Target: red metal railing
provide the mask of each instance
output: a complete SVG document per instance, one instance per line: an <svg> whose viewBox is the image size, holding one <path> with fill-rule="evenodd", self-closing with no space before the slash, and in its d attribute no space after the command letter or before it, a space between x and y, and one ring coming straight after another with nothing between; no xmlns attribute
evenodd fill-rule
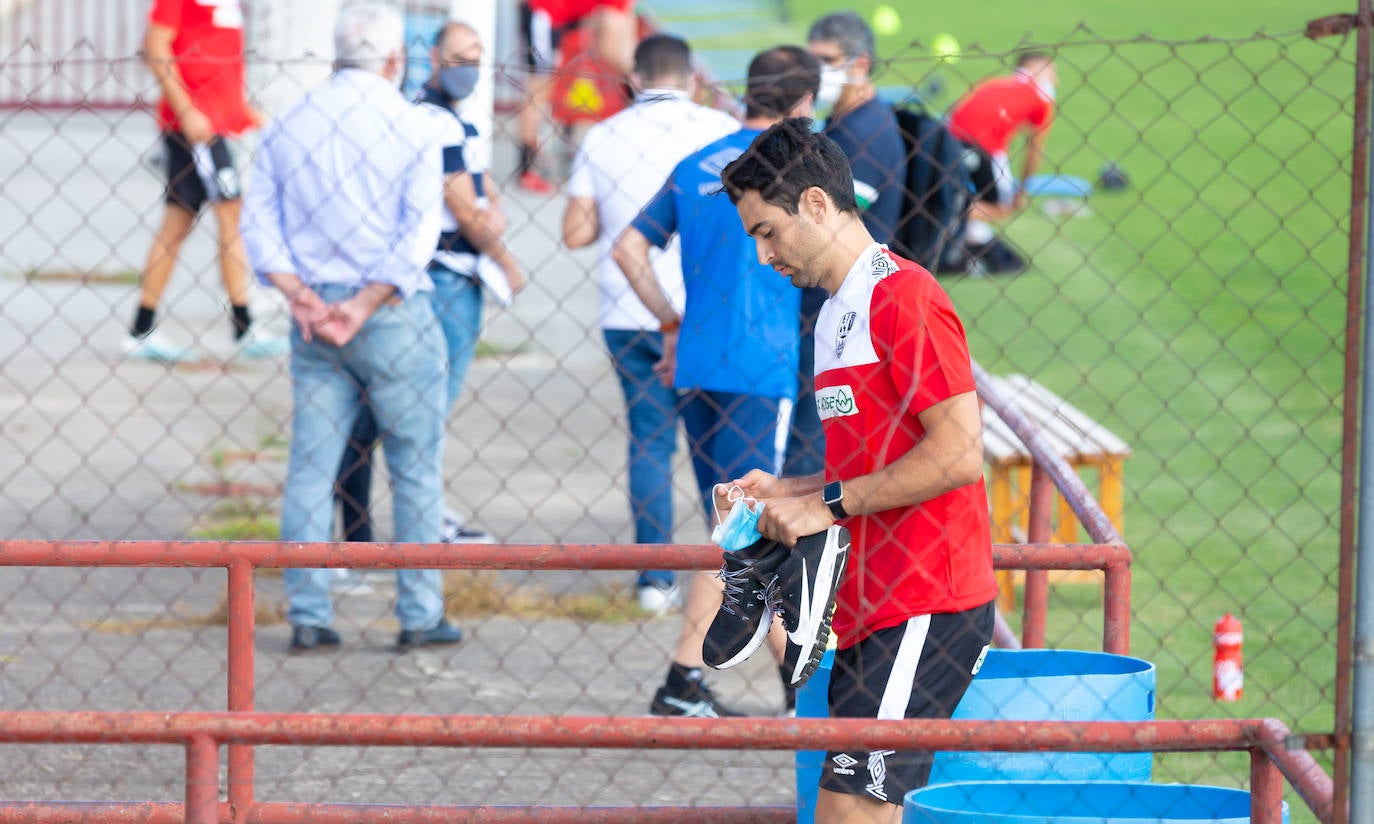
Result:
<svg viewBox="0 0 1374 824"><path fill-rule="evenodd" d="M164 744L185 746L187 755L185 803L0 803L0 823L72 820L128 821L245 822L355 821L373 818L396 822L520 821L619 822L642 821L737 821L782 822L796 820L793 808L638 808L427 806L264 803L248 806L217 802L218 746L233 745L585 748L590 741L603 748L796 750L817 746L857 750L894 749L1137 752L1249 751L1251 755L1251 822L1277 824L1282 820L1282 782L1285 777L1324 823L1331 815L1331 782L1305 753L1287 750L1288 728L1273 719L1133 722L1009 722L930 720L889 721L812 719L672 719L624 717L315 715L256 713L180 713L0 712L0 742L32 744Z"/></svg>
<svg viewBox="0 0 1374 824"><path fill-rule="evenodd" d="M1223 721L1069 724L1056 723L803 721L755 718L712 721L618 717L358 716L254 713L254 568L306 567L576 570L713 569L720 561L715 547L635 545L487 545L303 544L265 542L71 542L13 541L0 543L0 566L131 567L227 567L229 580L228 713L125 713L35 712L0 713L0 741L22 743L164 743L188 748L186 805L144 802L104 804L7 802L0 805L0 822L67 820L89 814L103 821L262 821L351 821L374 814L392 821L538 820L619 821L782 821L793 811L773 808L710 811L699 808L549 808L413 807L260 803L254 801L254 744L484 746L699 748L712 746L781 749L824 747L1106 751L1251 750L1256 805L1276 811L1281 772L1318 812L1330 806L1330 781L1305 751L1287 751L1287 729L1271 721ZM1124 652L1129 633L1129 551L1122 545L996 545L994 563L1000 569L1100 569L1104 571L1104 649ZM218 746L228 745L228 804L217 802Z"/></svg>

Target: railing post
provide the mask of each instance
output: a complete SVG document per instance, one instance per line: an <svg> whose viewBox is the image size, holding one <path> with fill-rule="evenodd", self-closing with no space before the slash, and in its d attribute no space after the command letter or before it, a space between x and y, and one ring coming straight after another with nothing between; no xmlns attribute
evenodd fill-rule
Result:
<svg viewBox="0 0 1374 824"><path fill-rule="evenodd" d="M1045 570L1028 569L1025 576L1024 609L1022 640L1024 649L1045 647L1048 591L1048 576ZM1051 522L1054 503L1054 483L1047 471L1037 462L1032 466L1030 488L1028 543L1041 544L1049 543L1051 538Z"/></svg>
<svg viewBox="0 0 1374 824"><path fill-rule="evenodd" d="M1250 750L1251 766L1250 792L1251 798L1251 812L1250 821L1254 824L1282 824L1283 786L1283 776L1264 748L1256 747Z"/></svg>
<svg viewBox="0 0 1374 824"><path fill-rule="evenodd" d="M185 824L217 824L219 811L218 790L219 767L217 742L204 734L192 736L186 746L187 753L185 799Z"/></svg>
<svg viewBox="0 0 1374 824"><path fill-rule="evenodd" d="M255 588L252 564L247 561L231 561L228 567L227 625L228 629L228 711L253 711L255 706ZM228 796L231 817L236 821L243 821L254 801L254 752L252 746L240 745L228 746Z"/></svg>
<svg viewBox="0 0 1374 824"><path fill-rule="evenodd" d="M1129 655L1130 643L1131 573L1130 563L1113 561L1107 564L1104 570L1104 603L1103 648L1105 652L1121 655Z"/></svg>

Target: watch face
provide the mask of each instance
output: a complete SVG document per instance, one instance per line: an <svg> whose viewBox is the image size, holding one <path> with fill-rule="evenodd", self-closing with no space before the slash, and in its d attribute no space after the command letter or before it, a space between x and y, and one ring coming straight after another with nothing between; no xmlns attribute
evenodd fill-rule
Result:
<svg viewBox="0 0 1374 824"><path fill-rule="evenodd" d="M841 482L831 482L826 484L823 490L823 498L825 503L830 504L841 502L843 496Z"/></svg>

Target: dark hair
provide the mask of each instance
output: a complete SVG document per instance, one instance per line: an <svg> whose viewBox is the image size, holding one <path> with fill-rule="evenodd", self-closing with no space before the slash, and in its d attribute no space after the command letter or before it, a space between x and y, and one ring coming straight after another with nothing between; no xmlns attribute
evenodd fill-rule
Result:
<svg viewBox="0 0 1374 824"><path fill-rule="evenodd" d="M808 34L808 42L829 41L836 43L847 58L855 58L863 56L876 57L874 33L862 17L853 10L830 13L817 20L811 27Z"/></svg>
<svg viewBox="0 0 1374 824"><path fill-rule="evenodd" d="M634 53L634 71L645 81L668 79L686 79L692 75L691 56L690 46L680 38L666 34L655 34L647 37L638 44Z"/></svg>
<svg viewBox="0 0 1374 824"><path fill-rule="evenodd" d="M803 49L793 46L778 46L757 54L750 63L745 94L746 118L769 117L785 117L808 94L815 96L820 85L820 70L818 60Z"/></svg>
<svg viewBox="0 0 1374 824"><path fill-rule="evenodd" d="M441 49L449 35L453 32L460 30L465 30L477 36L476 29L471 25L465 22L456 20L448 20L439 28L434 37L432 45L437 49Z"/></svg>
<svg viewBox="0 0 1374 824"><path fill-rule="evenodd" d="M1023 68L1031 63L1042 62L1048 63L1053 61L1053 57L1049 52L1041 50L1027 50L1017 53L1016 58L1016 68Z"/></svg>
<svg viewBox="0 0 1374 824"><path fill-rule="evenodd" d="M788 118L774 125L759 135L742 155L725 167L722 173L722 183L732 202L737 203L747 192L756 191L765 202L797 215L801 193L814 186L824 190L841 212L858 212L850 163L842 149L829 137L811 132L811 120L804 118Z"/></svg>

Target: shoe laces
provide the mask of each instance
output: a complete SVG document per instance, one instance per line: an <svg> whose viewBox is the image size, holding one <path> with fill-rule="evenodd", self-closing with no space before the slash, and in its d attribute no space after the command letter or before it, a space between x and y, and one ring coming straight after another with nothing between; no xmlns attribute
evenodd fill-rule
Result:
<svg viewBox="0 0 1374 824"><path fill-rule="evenodd" d="M741 616L734 607L742 607L745 590L745 580L747 576L748 570L743 568L732 571L728 566L723 565L717 577L722 581L724 588L721 608L732 615Z"/></svg>

